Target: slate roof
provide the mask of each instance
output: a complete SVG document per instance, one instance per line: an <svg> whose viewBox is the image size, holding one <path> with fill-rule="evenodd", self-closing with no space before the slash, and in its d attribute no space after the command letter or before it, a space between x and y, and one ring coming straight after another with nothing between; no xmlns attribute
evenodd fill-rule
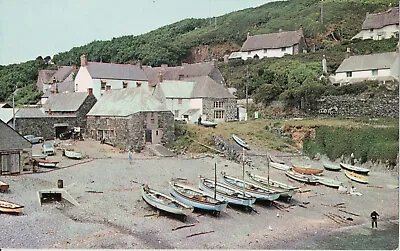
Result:
<svg viewBox="0 0 400 251"><path fill-rule="evenodd" d="M250 36L247 39L244 43L240 51L250 51L262 49L268 49L286 47L292 46L299 43L300 39L303 38L303 31L301 28L300 30L290 31L284 31L276 33L265 34Z"/></svg>
<svg viewBox="0 0 400 251"><path fill-rule="evenodd" d="M195 84L195 82L185 81L167 80L160 83L160 86L166 98L192 98L192 94Z"/></svg>
<svg viewBox="0 0 400 251"><path fill-rule="evenodd" d="M385 53L375 54L366 55L352 56L348 58L343 60L343 61L336 71L336 73L342 72L371 70L374 69L390 69L396 60L398 54L395 52L389 52Z"/></svg>
<svg viewBox="0 0 400 251"><path fill-rule="evenodd" d="M62 93L54 94L50 95L46 102L43 106L43 107L47 112L50 108L52 112L76 112L83 103L88 96L89 94L86 92L75 92L71 93Z"/></svg>
<svg viewBox="0 0 400 251"><path fill-rule="evenodd" d="M38 79L37 83L40 84L48 84L53 82L53 76L56 72L58 70L40 70L38 73Z"/></svg>
<svg viewBox="0 0 400 251"><path fill-rule="evenodd" d="M101 98L93 107L86 116L107 116L124 117L140 112L146 112L169 111L166 106L165 101L164 103L165 98L160 90L156 90L160 87L151 87L147 85L141 85L143 86L121 89L116 89L105 92Z"/></svg>
<svg viewBox="0 0 400 251"><path fill-rule="evenodd" d="M43 108L19 108L19 109L16 113L16 118L33 118L48 117L48 116Z"/></svg>
<svg viewBox="0 0 400 251"><path fill-rule="evenodd" d="M384 12L379 13L367 14L365 21L363 22L362 29L376 29L386 27L384 26L399 24L399 9L400 8L396 7L388 10Z"/></svg>
<svg viewBox="0 0 400 251"><path fill-rule="evenodd" d="M109 79L126 80L149 81L144 71L140 67L136 65L124 64L102 63L96 62L88 62L86 67L92 78L97 79Z"/></svg>
<svg viewBox="0 0 400 251"><path fill-rule="evenodd" d="M57 83L58 88L58 92L61 93L71 93L75 91L74 88L74 81L67 81L65 82ZM51 86L51 88L50 88L40 97L45 98L46 98L52 95L52 90L54 87L55 86Z"/></svg>
<svg viewBox="0 0 400 251"><path fill-rule="evenodd" d="M11 150L24 149L28 149L32 147L32 144L21 135L5 123L2 121L0 121L0 150Z"/></svg>
<svg viewBox="0 0 400 251"><path fill-rule="evenodd" d="M61 82L65 80L73 71L73 66L60 66L53 76L51 76L57 80L55 81Z"/></svg>
<svg viewBox="0 0 400 251"><path fill-rule="evenodd" d="M191 64L184 64L180 66L170 67L166 66L156 67L144 67L144 70L148 78L150 83L155 84L159 83L158 78L160 71L162 72L163 80L183 80L189 77L210 76L214 76L218 82L219 78L217 75L221 75L222 76L220 72L216 66L215 67L215 62L209 61L211 62L206 62Z"/></svg>

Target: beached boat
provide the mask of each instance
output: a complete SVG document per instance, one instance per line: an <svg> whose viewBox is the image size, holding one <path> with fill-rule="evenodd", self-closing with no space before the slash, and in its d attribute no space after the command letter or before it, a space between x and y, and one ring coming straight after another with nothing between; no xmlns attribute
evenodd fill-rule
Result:
<svg viewBox="0 0 400 251"><path fill-rule="evenodd" d="M340 171L341 169L340 165L336 165L327 163L323 163L323 165L326 170L333 171Z"/></svg>
<svg viewBox="0 0 400 251"><path fill-rule="evenodd" d="M254 197L258 200L269 201L273 201L278 199L280 195L280 193L271 190L250 182L240 179L226 175L225 173L222 173L222 177L223 177L228 186L230 186L235 189L244 191L244 192L250 196Z"/></svg>
<svg viewBox="0 0 400 251"><path fill-rule="evenodd" d="M201 125L205 127L211 127L215 128L217 125L218 124L213 122L207 121L201 121Z"/></svg>
<svg viewBox="0 0 400 251"><path fill-rule="evenodd" d="M268 156L271 162L282 164L286 164L284 163L286 162L274 156L270 155Z"/></svg>
<svg viewBox="0 0 400 251"><path fill-rule="evenodd" d="M173 197L162 193L152 189L148 187L145 183L141 188L141 193L143 200L152 206L158 209L166 212L184 217L184 218L193 211L193 207L179 201Z"/></svg>
<svg viewBox="0 0 400 251"><path fill-rule="evenodd" d="M246 171L247 175L254 181L258 184L272 190L280 193L280 195L279 199L284 199L282 200L290 201L294 194L298 192L300 188L298 187L290 186L286 184L261 176L254 174L248 171Z"/></svg>
<svg viewBox="0 0 400 251"><path fill-rule="evenodd" d="M83 157L83 155L81 153L68 150L64 150L64 155L69 158L72 159L82 159Z"/></svg>
<svg viewBox="0 0 400 251"><path fill-rule="evenodd" d="M24 206L19 205L15 203L2 200L0 200L0 212L7 213L19 213L23 210Z"/></svg>
<svg viewBox="0 0 400 251"><path fill-rule="evenodd" d="M213 180L202 177L200 177L199 188L203 191L209 194L213 197L215 192L216 198L220 200L224 200L231 204L248 207L251 208L254 203L255 203L256 199L255 197L252 197L242 193L243 192L233 188L222 183L216 182Z"/></svg>
<svg viewBox="0 0 400 251"><path fill-rule="evenodd" d="M364 174L368 174L370 170L365 168L358 167L356 166L343 163L340 163L340 166L344 169L354 172Z"/></svg>
<svg viewBox="0 0 400 251"><path fill-rule="evenodd" d="M319 182L314 176L301 174L293 171L291 170L287 171L286 170L285 175L286 175L290 178L300 182L303 182L308 184L315 185L319 183Z"/></svg>
<svg viewBox="0 0 400 251"><path fill-rule="evenodd" d="M296 172L301 174L310 175L315 175L320 174L324 171L320 169L309 168L293 167L291 169Z"/></svg>
<svg viewBox="0 0 400 251"><path fill-rule="evenodd" d="M324 177L318 176L314 176L318 181L320 183L323 185L334 188L338 188L342 185L344 184L340 181Z"/></svg>
<svg viewBox="0 0 400 251"><path fill-rule="evenodd" d="M269 165L274 168L280 170L285 171L290 170L290 166L288 166L283 164L272 162L270 162Z"/></svg>
<svg viewBox="0 0 400 251"><path fill-rule="evenodd" d="M38 166L48 168L56 168L58 163L58 161L52 161L41 159L32 158L32 159L34 162L34 163L36 162Z"/></svg>
<svg viewBox="0 0 400 251"><path fill-rule="evenodd" d="M369 182L368 181L367 177L364 176L351 171L345 170L345 176L354 181L365 184Z"/></svg>
<svg viewBox="0 0 400 251"><path fill-rule="evenodd" d="M36 155L32 155L32 158L39 159L46 159L47 155L45 154L38 154Z"/></svg>
<svg viewBox="0 0 400 251"><path fill-rule="evenodd" d="M234 134L232 134L232 137L236 143L240 146L245 149L250 150L250 148L245 141L241 139L237 136Z"/></svg>
<svg viewBox="0 0 400 251"><path fill-rule="evenodd" d="M0 192L4 192L8 190L9 189L9 185L5 182L0 180Z"/></svg>
<svg viewBox="0 0 400 251"><path fill-rule="evenodd" d="M178 200L184 203L200 209L213 211L217 216L223 210L227 207L228 202L217 199L215 199L199 190L192 187L172 181L169 184L169 192Z"/></svg>

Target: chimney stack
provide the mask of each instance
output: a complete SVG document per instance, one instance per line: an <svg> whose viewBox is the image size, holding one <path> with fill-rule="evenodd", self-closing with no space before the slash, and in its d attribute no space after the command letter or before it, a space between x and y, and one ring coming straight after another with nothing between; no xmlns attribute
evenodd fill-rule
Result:
<svg viewBox="0 0 400 251"><path fill-rule="evenodd" d="M140 60L138 60L137 65L141 70L142 68L142 61Z"/></svg>
<svg viewBox="0 0 400 251"><path fill-rule="evenodd" d="M166 70L167 67L168 69L168 64L161 64L161 69Z"/></svg>
<svg viewBox="0 0 400 251"><path fill-rule="evenodd" d="M87 62L86 55L84 54L82 54L80 58L81 62L81 67L86 67L87 66Z"/></svg>
<svg viewBox="0 0 400 251"><path fill-rule="evenodd" d="M350 57L350 54L351 52L349 47L347 47L345 57L346 59Z"/></svg>
<svg viewBox="0 0 400 251"><path fill-rule="evenodd" d="M159 71L158 77L158 81L159 83L163 82L163 76L162 71Z"/></svg>
<svg viewBox="0 0 400 251"><path fill-rule="evenodd" d="M88 91L88 95L91 96L93 95L93 89L92 88L88 88L87 91Z"/></svg>

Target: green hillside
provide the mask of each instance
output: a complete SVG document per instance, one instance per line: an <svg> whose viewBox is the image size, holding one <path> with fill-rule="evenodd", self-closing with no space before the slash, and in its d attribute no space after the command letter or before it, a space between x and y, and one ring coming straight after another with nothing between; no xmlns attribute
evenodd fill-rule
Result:
<svg viewBox="0 0 400 251"><path fill-rule="evenodd" d="M304 84L317 89L325 85L317 80L320 75L320 64L322 55L326 55L330 72L334 71L343 58L346 47L351 47L354 53L371 53L394 50L397 40L377 41L347 41L359 31L367 12L377 12L387 10L390 5L397 6L397 1L391 0L323 0L323 17L321 21L321 0L292 0L268 3L260 7L247 9L227 14L216 18L216 25L208 19L187 19L155 30L139 36L124 36L105 41L94 41L88 44L55 55L52 60L57 65L66 65L79 64L79 56L85 52L89 61L96 61L120 63L141 60L145 64L155 66L163 64L178 65L184 62L191 63L196 59L192 52L195 48L207 48L208 52L203 58L208 59L215 57L221 60L223 55L239 49L249 31L250 35L265 33L276 32L280 29L285 30L294 30L302 26L308 43L315 44L317 52L279 59L264 59L257 62L248 61L251 83L250 94L264 102L268 102L273 96L280 95L290 105L295 105L296 100L291 100L293 96L303 95L308 90L296 90L297 94L290 93L282 94L293 87L299 87ZM34 90L33 85L36 81L38 70L52 67L40 58L28 62L0 67L0 102L7 100L16 86L28 90ZM247 72L244 64L220 66L227 82L231 86L238 88L239 94L243 98L243 82ZM20 103L30 103L37 99L37 94L25 90L18 99ZM264 99L265 93L269 93L269 98ZM332 39L331 32L337 40ZM299 77L296 73L302 73Z"/></svg>

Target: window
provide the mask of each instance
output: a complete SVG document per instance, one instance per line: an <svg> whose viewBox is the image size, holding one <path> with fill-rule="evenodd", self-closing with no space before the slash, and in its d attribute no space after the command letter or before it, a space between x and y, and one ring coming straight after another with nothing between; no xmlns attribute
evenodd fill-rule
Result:
<svg viewBox="0 0 400 251"><path fill-rule="evenodd" d="M214 108L223 108L224 106L224 102L220 101L215 101L214 104Z"/></svg>
<svg viewBox="0 0 400 251"><path fill-rule="evenodd" d="M182 104L182 99L178 99L178 104Z"/></svg>
<svg viewBox="0 0 400 251"><path fill-rule="evenodd" d="M124 81L123 82L123 88L127 88L128 84L128 82Z"/></svg>
<svg viewBox="0 0 400 251"><path fill-rule="evenodd" d="M184 79L184 75L180 74L178 78L179 80L183 80Z"/></svg>
<svg viewBox="0 0 400 251"><path fill-rule="evenodd" d="M352 72L346 72L346 77L352 77Z"/></svg>
<svg viewBox="0 0 400 251"><path fill-rule="evenodd" d="M159 131L157 129L156 131L156 136L160 135L159 134Z"/></svg>
<svg viewBox="0 0 400 251"><path fill-rule="evenodd" d="M224 117L224 111L220 110L216 110L218 111L214 111L214 118L217 119L223 119Z"/></svg>
<svg viewBox="0 0 400 251"><path fill-rule="evenodd" d="M107 91L111 90L111 86L110 85L106 85L106 91Z"/></svg>
<svg viewBox="0 0 400 251"><path fill-rule="evenodd" d="M266 49L264 49L264 53L267 53L269 51Z"/></svg>
<svg viewBox="0 0 400 251"><path fill-rule="evenodd" d="M372 28L371 27L370 32L373 32L374 29Z"/></svg>
<svg viewBox="0 0 400 251"><path fill-rule="evenodd" d="M248 53L249 56L251 53L251 51L246 52Z"/></svg>
<svg viewBox="0 0 400 251"><path fill-rule="evenodd" d="M106 88L106 81L101 81L101 90L105 90Z"/></svg>
<svg viewBox="0 0 400 251"><path fill-rule="evenodd" d="M378 69L373 69L372 72L372 76L374 76L378 75Z"/></svg>
<svg viewBox="0 0 400 251"><path fill-rule="evenodd" d="M286 51L286 47L281 47L281 51L284 52L282 51Z"/></svg>

